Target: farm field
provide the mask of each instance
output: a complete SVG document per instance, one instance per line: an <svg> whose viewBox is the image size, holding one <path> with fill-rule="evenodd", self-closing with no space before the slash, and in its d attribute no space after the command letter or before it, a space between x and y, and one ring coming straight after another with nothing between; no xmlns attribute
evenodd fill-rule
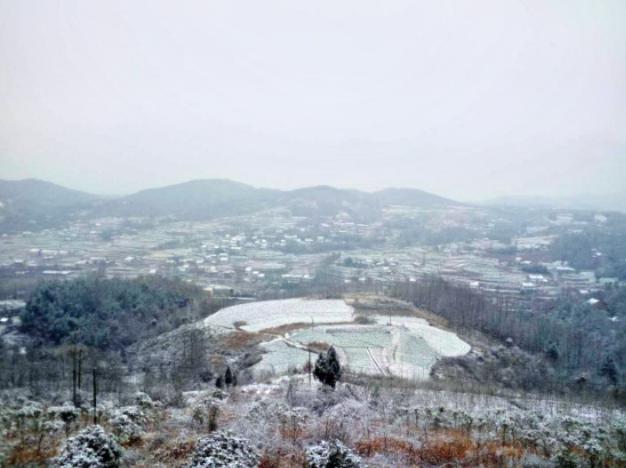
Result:
<svg viewBox="0 0 626 468"><path fill-rule="evenodd" d="M203 325L228 330L236 327L249 332L256 332L266 329L297 323L330 323L351 322L354 318L354 310L342 300L320 300L300 298L292 299L264 301L237 305L225 308L208 317L204 321Z"/></svg>
<svg viewBox="0 0 626 468"><path fill-rule="evenodd" d="M310 343L312 349L330 345L336 348L342 365L355 372L373 375L390 375L425 381L429 377L431 368L440 358L463 355L470 351L470 346L453 333L430 325L426 320L417 317L396 315L390 316L374 314L368 316L372 322L368 324L354 323L354 310L342 300L317 300L300 298L259 302L227 307L204 320L204 325L220 329L224 332L238 328L248 332L256 332L286 325L302 324L301 328L282 334L272 334L261 346L265 352L260 362L252 368L255 373L283 374L292 369L301 369L308 361Z"/></svg>

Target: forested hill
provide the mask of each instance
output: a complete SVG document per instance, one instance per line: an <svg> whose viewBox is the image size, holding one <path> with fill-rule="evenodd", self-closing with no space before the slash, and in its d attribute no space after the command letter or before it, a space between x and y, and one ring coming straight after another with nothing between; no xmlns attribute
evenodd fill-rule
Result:
<svg viewBox="0 0 626 468"><path fill-rule="evenodd" d="M211 312L211 304L201 288L182 281L155 276L143 277L134 280L108 279L91 276L64 282L49 282L41 284L32 294L22 315L22 330L45 344L54 345L69 343L78 343L104 350L111 349L123 349L139 340L166 332Z"/></svg>
<svg viewBox="0 0 626 468"><path fill-rule="evenodd" d="M358 218L379 216L383 207L394 205L406 205L415 207L432 208L460 205L458 202L415 189L389 189L376 192L366 192L321 186L290 190L277 190L255 187L241 183L222 179L205 179L145 190L125 196L105 197L72 190L47 182L35 180L11 181L0 181L0 233L23 230L36 230L59 225L72 219L85 219L110 216L131 217L166 217L183 220L203 220L254 213L269 208L284 208L290 210L294 215L323 216L346 212Z"/></svg>
<svg viewBox="0 0 626 468"><path fill-rule="evenodd" d="M33 179L15 181L0 180L0 231L25 230L35 230L56 225L66 220L70 214L85 209L91 208L101 197L88 193L70 189L45 181Z"/></svg>

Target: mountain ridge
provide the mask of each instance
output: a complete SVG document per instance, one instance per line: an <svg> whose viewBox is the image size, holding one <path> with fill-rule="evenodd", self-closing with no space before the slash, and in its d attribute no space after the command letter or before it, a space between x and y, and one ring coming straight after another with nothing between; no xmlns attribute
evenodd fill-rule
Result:
<svg viewBox="0 0 626 468"><path fill-rule="evenodd" d="M138 216L171 217L183 220L201 220L234 215L243 215L278 206L288 207L295 215L316 216L326 216L346 212L358 219L366 219L378 215L385 206L400 204L428 208L462 205L462 203L417 189L399 189L390 188L372 192L340 188L323 185L287 190L264 188L226 179L197 179L170 185L145 189L128 195L112 196L98 195L71 189L46 181L35 179L25 179L16 181L0 180L0 226L14 225L15 229L22 229L53 226L77 216L90 217L117 216Z"/></svg>

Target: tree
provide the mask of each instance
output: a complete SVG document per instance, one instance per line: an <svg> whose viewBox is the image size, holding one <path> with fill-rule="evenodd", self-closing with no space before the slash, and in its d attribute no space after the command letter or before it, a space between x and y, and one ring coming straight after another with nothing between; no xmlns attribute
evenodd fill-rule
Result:
<svg viewBox="0 0 626 468"><path fill-rule="evenodd" d="M553 343L551 343L546 352L547 357L551 360L556 362L559 358L559 352L557 346Z"/></svg>
<svg viewBox="0 0 626 468"><path fill-rule="evenodd" d="M331 346L326 353L327 354L320 353L316 361L313 374L320 382L333 388L335 388L337 382L341 377L342 372L335 348Z"/></svg>
<svg viewBox="0 0 626 468"><path fill-rule="evenodd" d="M230 367L228 366L227 366L224 377L224 381L227 387L233 384L233 374Z"/></svg>
<svg viewBox="0 0 626 468"><path fill-rule="evenodd" d="M222 389L224 385L223 381L223 377L220 375L218 375L217 379L216 377L215 385L218 389Z"/></svg>
<svg viewBox="0 0 626 468"><path fill-rule="evenodd" d="M600 371L600 375L606 377L612 384L616 384L617 382L618 373L616 365L614 360L611 356L607 356L601 367Z"/></svg>

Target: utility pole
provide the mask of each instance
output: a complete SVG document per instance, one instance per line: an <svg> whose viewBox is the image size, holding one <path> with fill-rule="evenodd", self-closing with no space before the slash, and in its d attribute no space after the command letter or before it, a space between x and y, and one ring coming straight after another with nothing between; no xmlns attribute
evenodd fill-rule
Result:
<svg viewBox="0 0 626 468"><path fill-rule="evenodd" d="M72 351L72 401L74 406L76 407L78 406L77 395L77 364L76 347L74 347Z"/></svg>
<svg viewBox="0 0 626 468"><path fill-rule="evenodd" d="M93 422L95 426L97 423L97 388L96 373L96 369L95 366L92 370L92 378L93 400Z"/></svg>
<svg viewBox="0 0 626 468"><path fill-rule="evenodd" d="M82 348L79 348L78 352L78 356L77 373L78 374L77 381L77 385L78 389L82 390L82 366L83 352Z"/></svg>
<svg viewBox="0 0 626 468"><path fill-rule="evenodd" d="M311 345L307 346L308 352L308 370L309 386L311 389L312 385L312 367L311 354L311 350L310 346ZM311 318L311 330L313 330L313 324L314 322L312 316Z"/></svg>

